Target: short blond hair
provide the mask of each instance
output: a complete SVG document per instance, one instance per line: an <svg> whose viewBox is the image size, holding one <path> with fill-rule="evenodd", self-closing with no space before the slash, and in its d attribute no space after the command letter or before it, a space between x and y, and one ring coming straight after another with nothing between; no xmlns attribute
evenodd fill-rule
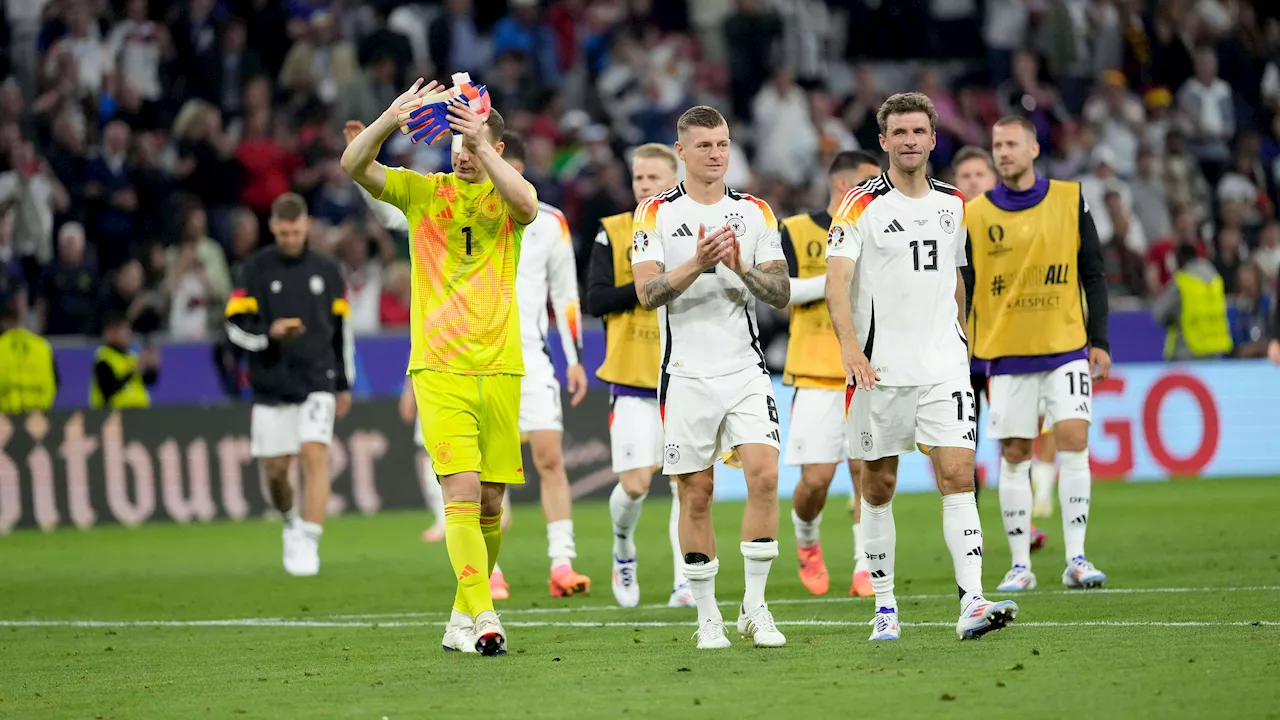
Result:
<svg viewBox="0 0 1280 720"><path fill-rule="evenodd" d="M670 166L673 172L678 172L678 159L676 154L669 146L659 143L647 143L637 147L633 152L632 160L643 159L659 159L667 162Z"/></svg>
<svg viewBox="0 0 1280 720"><path fill-rule="evenodd" d="M723 115L715 108L705 105L698 105L690 108L683 113L677 122L677 131L679 135L684 135L689 128L698 127L712 129L728 124Z"/></svg>
<svg viewBox="0 0 1280 720"><path fill-rule="evenodd" d="M936 131L938 116L934 105L927 95L917 92L908 92L893 94L882 104L876 116L881 136L887 133L889 117L895 115L904 115L918 112L926 114L929 120L931 131Z"/></svg>

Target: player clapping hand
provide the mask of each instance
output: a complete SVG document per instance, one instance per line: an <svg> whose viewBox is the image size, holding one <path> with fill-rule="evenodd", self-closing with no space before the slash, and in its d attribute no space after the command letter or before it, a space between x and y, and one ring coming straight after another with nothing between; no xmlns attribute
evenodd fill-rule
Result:
<svg viewBox="0 0 1280 720"><path fill-rule="evenodd" d="M736 238L732 230L726 226L714 227L709 232L704 224L699 225L695 258L701 268L705 270L713 268L725 259L736 244Z"/></svg>

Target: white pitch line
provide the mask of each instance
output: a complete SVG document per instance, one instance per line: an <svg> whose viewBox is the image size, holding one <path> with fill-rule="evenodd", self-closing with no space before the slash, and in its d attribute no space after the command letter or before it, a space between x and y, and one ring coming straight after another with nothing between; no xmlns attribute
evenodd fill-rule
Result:
<svg viewBox="0 0 1280 720"><path fill-rule="evenodd" d="M1196 588L1180 587L1144 588L1103 588L1091 590L1042 590L1019 592L1016 596L1067 596L1109 594L1119 595L1140 594L1234 592L1271 592L1280 591L1280 586L1238 586L1234 587L1204 587ZM625 608L615 605L574 605L561 607L502 609L502 615L528 615L618 611L629 610L668 610L667 604L656 603L637 606L636 608ZM450 613L440 612L400 612L396 613L340 614L323 615L325 619L342 620L376 620L383 619L447 617ZM770 599L769 606L872 602L870 598L829 597L814 597L810 598ZM955 593L938 594L897 595L897 600L956 600ZM737 601L719 601L720 606L730 607L737 605Z"/></svg>
<svg viewBox="0 0 1280 720"><path fill-rule="evenodd" d="M279 618L243 618L238 619L191 621L111 621L89 620L30 620L0 621L0 627L55 628L198 628L206 627L291 628L340 628L361 629L404 628L443 628L444 622L412 621L397 621L376 623L347 621L292 620ZM1036 621L1016 623L1017 627L1050 628L1079 627L1166 627L1171 628L1280 626L1280 621L1227 621L1223 622L1201 621L1117 621L1068 622ZM686 628L697 626L691 622L651 621L626 622L550 621L517 621L503 623L508 627L535 628ZM782 626L843 627L866 627L866 621L808 620L777 621ZM909 627L955 627L955 621L938 622L908 622L900 624Z"/></svg>

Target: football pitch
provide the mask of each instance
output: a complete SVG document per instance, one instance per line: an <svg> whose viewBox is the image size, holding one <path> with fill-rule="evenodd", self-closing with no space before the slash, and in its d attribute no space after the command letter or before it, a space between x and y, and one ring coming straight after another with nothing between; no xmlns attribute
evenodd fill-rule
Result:
<svg viewBox="0 0 1280 720"><path fill-rule="evenodd" d="M553 600L547 592L544 524L537 506L520 506L501 552L513 599L498 605L509 634L509 655L493 659L442 651L439 642L455 588L443 546L419 541L426 512L332 519L322 542L322 574L314 578L288 578L280 566L280 524L266 521L14 534L0 539L0 718L582 718L671 718L690 713L711 718L1116 717L1280 718L1280 480L1222 480L1095 485L1089 536L1090 558L1110 577L1106 590L1063 591L1060 517L1042 521L1050 546L1033 556L1041 588L1015 598L1022 606L1016 625L975 642L959 642L954 631L958 603L936 495L905 495L894 502L898 533L897 590L903 627L901 642L869 644L872 600L845 598L852 564L845 499L833 498L824 518L823 545L832 578L830 595L815 599L797 578L789 502L782 502L782 555L774 565L767 596L789 646L758 650L732 632L743 584L737 534L742 505L715 505L722 568L716 584L734 645L729 651L695 651L693 610L665 608L671 574L664 502L650 502L639 521L641 608L617 609L609 588L611 534L606 503L583 503L575 508L579 569L595 580L589 597ZM987 594L991 597L1009 562L993 490L983 494Z"/></svg>

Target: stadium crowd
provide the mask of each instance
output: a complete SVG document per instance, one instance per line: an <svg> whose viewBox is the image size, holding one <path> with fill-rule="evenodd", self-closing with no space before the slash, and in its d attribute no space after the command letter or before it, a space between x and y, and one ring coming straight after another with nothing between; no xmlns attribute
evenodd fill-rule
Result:
<svg viewBox="0 0 1280 720"><path fill-rule="evenodd" d="M707 103L726 111L735 140L727 183L765 198L780 217L826 204L824 168L838 150L878 149L875 110L890 92L915 88L931 96L939 112L936 172L947 179L949 159L964 145L989 145L991 123L1003 114L1024 113L1039 130L1041 174L1080 181L1102 238L1113 305L1151 305L1159 317L1177 304L1173 275L1181 264L1222 279L1235 307L1232 328L1238 355L1264 355L1280 253L1280 5L1259 0L900 0L889 3L830 0L452 0L433 2L308 0L29 0L4 4L0 81L0 299L18 306L23 324L48 336L98 335L106 317L122 313L138 334L218 341L225 303L237 265L271 237L264 222L273 199L290 189L305 195L316 220L311 247L337 256L346 273L355 332L393 331L408 324L409 282L406 244L372 222L359 190L339 167L344 121L371 119L418 76L442 78L462 69L486 84L511 128L528 139L527 175L544 201L563 209L575 236L579 279L582 284L599 218L631 209L627 150L645 142L673 143L676 116L693 103ZM427 149L396 135L383 149L382 161L427 172L448 166L447 144ZM770 364L780 369L785 351L785 316L761 308Z"/></svg>

